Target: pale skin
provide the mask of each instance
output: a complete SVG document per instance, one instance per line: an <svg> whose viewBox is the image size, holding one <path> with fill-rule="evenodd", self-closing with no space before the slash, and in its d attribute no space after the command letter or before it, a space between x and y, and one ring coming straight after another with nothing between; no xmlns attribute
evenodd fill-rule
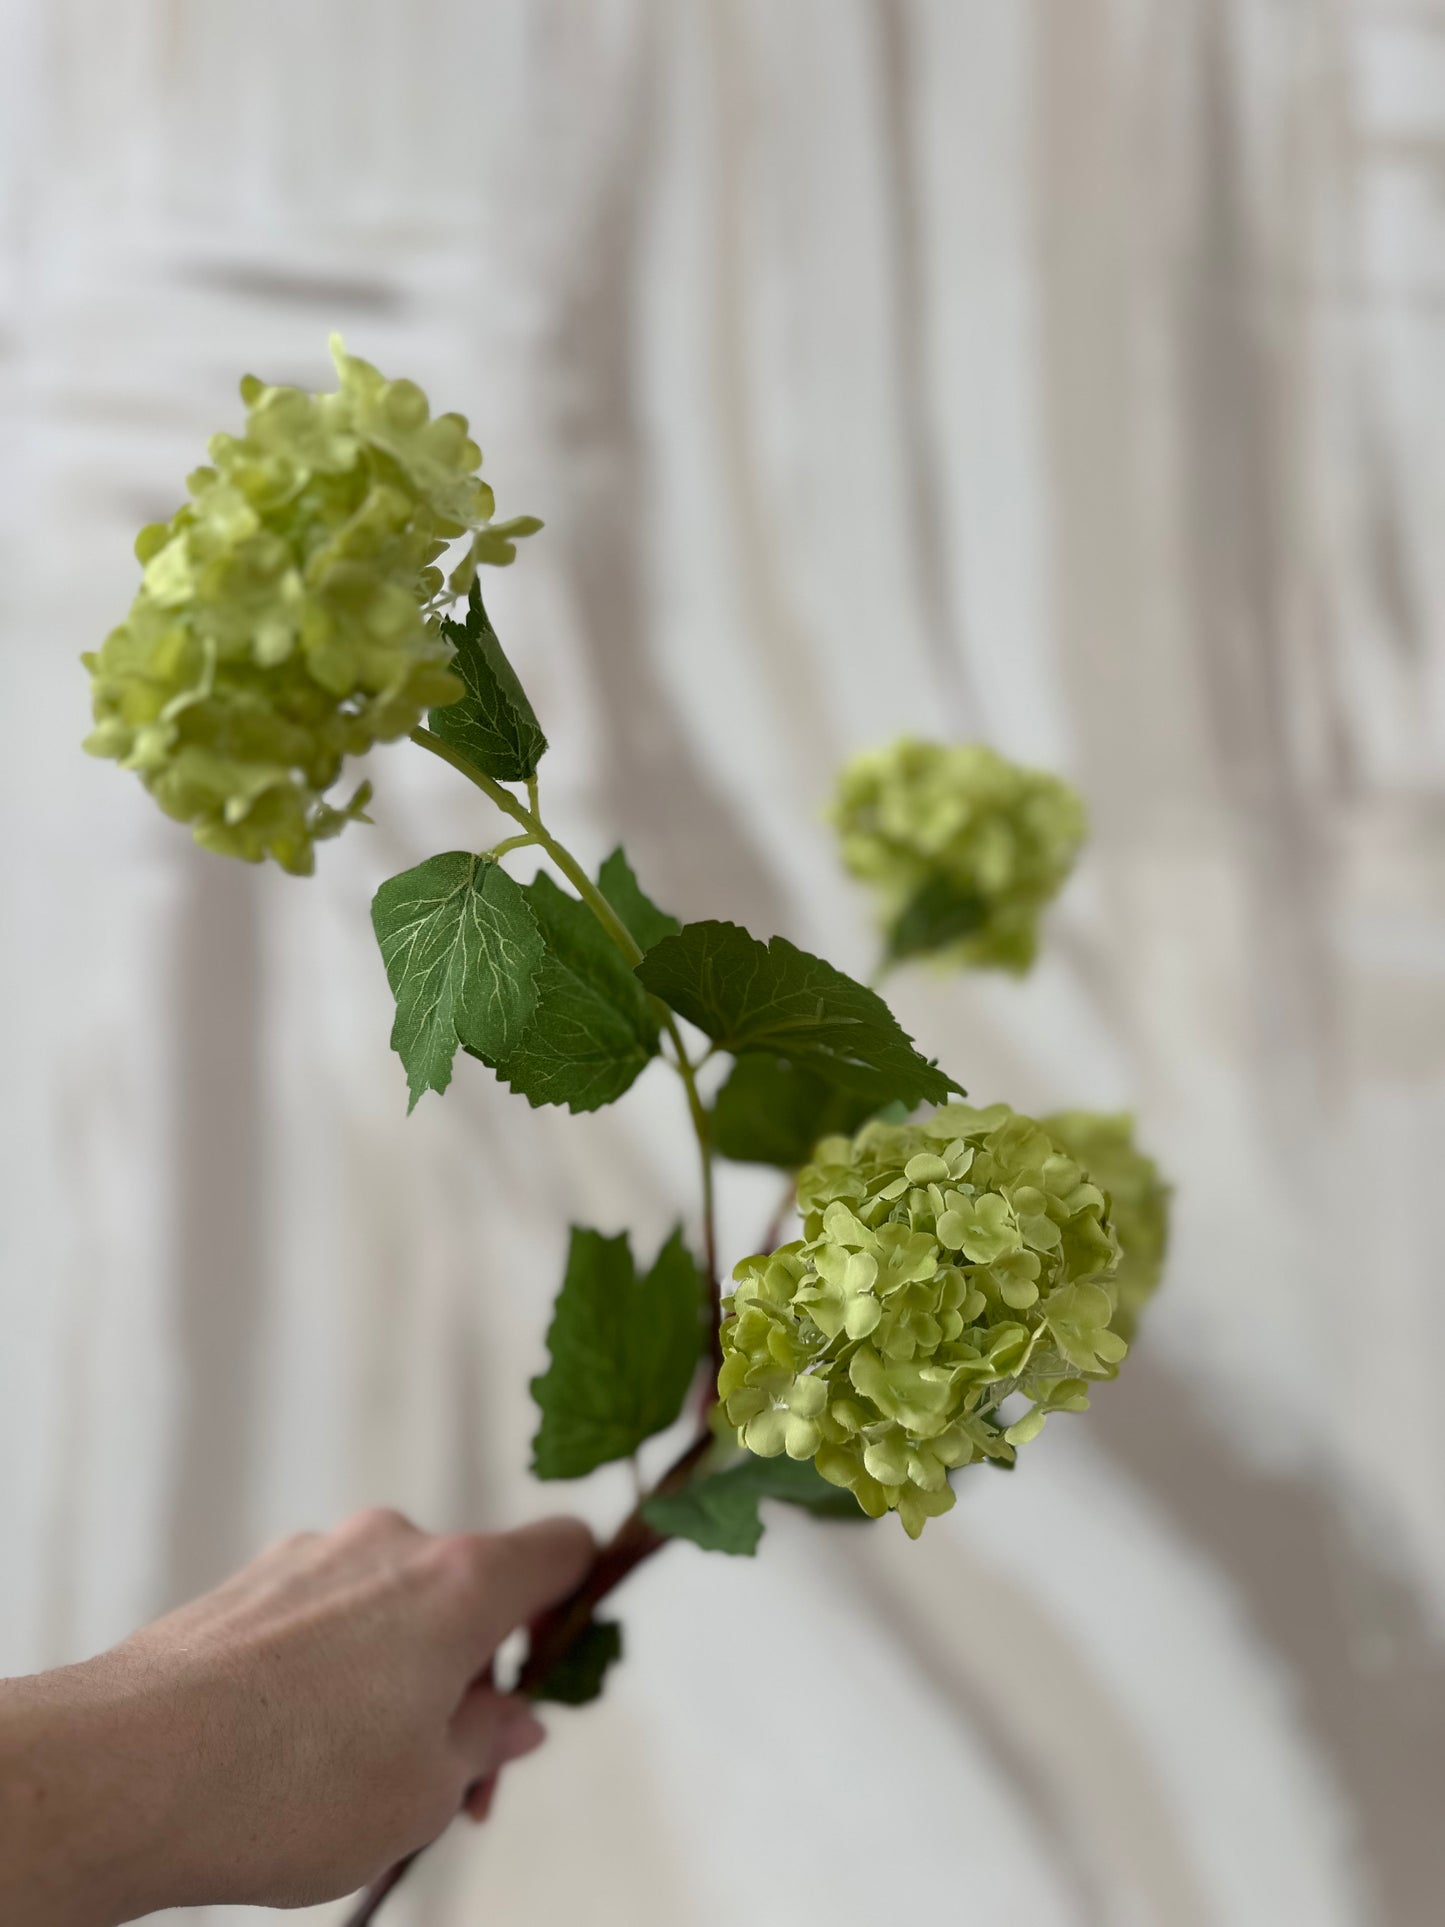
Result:
<svg viewBox="0 0 1445 1927"><path fill-rule="evenodd" d="M592 1558L592 1539L580 1522L557 1518L498 1535L422 1533L398 1513L371 1510L326 1533L303 1533L274 1546L213 1592L148 1625L99 1658L50 1673L0 1681L0 1920L35 1927L111 1927L172 1906L236 1903L292 1908L348 1894L441 1832L460 1809L485 1818L500 1768L540 1745L544 1731L525 1701L499 1693L489 1682L495 1649L510 1632L571 1590Z"/></svg>

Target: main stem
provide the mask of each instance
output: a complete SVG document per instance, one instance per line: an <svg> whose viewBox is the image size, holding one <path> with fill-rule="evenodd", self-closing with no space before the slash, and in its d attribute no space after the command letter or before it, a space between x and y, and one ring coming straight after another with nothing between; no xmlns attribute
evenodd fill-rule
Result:
<svg viewBox="0 0 1445 1927"><path fill-rule="evenodd" d="M640 1564L667 1543L644 1519L640 1501L598 1550L589 1568L573 1592L540 1615L529 1628L529 1649L512 1689L531 1698L591 1622L595 1607ZM401 1884L424 1849L419 1849L393 1865L364 1891L343 1927L365 1927L375 1919L390 1894ZM713 1441L709 1430L703 1428L647 1496L664 1496L684 1485Z"/></svg>
<svg viewBox="0 0 1445 1927"><path fill-rule="evenodd" d="M641 1499L599 1551L574 1591L540 1616L529 1628L529 1650L515 1683L515 1690L531 1696L590 1623L595 1606L666 1541L644 1519ZM455 769L519 824L524 835L507 844L536 843L570 881L629 964L634 969L644 954L609 902L569 851L548 832L538 811L535 779L528 783L528 802L472 767L445 742L424 728L416 729L411 739ZM697 1085L695 1070L672 1012L656 1001L657 1012L674 1054L670 1060L683 1082L700 1155L705 1260L709 1295L713 1363L717 1362L721 1309L709 1119ZM713 1441L707 1418L711 1397L701 1407L698 1433L647 1496L668 1494L686 1483ZM414 1854L397 1863L367 1889L344 1927L367 1927L419 1857Z"/></svg>

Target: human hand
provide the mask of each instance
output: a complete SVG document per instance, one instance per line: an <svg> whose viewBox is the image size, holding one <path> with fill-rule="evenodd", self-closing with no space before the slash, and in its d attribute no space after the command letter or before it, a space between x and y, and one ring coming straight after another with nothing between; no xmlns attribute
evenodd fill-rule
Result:
<svg viewBox="0 0 1445 1927"><path fill-rule="evenodd" d="M345 1894L436 1835L465 1803L481 1818L498 1769L541 1743L544 1731L524 1701L502 1695L489 1683L492 1655L508 1633L572 1589L593 1550L584 1526L558 1518L499 1535L425 1535L396 1513L373 1511L325 1534L305 1533L274 1546L215 1591L142 1629L96 1661L0 1688L0 1916L64 1927L104 1927L162 1907L234 1902L293 1907Z"/></svg>

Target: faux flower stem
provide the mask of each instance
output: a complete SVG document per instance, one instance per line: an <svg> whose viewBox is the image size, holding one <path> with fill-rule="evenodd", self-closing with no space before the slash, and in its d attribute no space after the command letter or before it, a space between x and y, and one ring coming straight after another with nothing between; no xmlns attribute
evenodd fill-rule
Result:
<svg viewBox="0 0 1445 1927"><path fill-rule="evenodd" d="M658 1004L659 1017L675 1055L670 1058L683 1083L700 1154L705 1258L711 1319L709 1366L703 1386L697 1434L648 1494L642 1496L597 1555L574 1591L530 1625L528 1652L513 1689L528 1696L536 1692L591 1622L594 1609L626 1576L667 1542L641 1515L645 1498L672 1493L687 1482L714 1441L708 1421L720 1355L721 1298L718 1271L711 1142L708 1116L697 1085L695 1069L671 1011ZM471 766L444 741L420 727L411 739L456 769L520 826L522 834L497 846L498 850L536 843L571 882L631 967L642 961L643 952L607 900L572 854L548 832L539 814L536 779L527 784L527 802ZM363 1895L344 1927L367 1927L418 1856L414 1854L386 1871Z"/></svg>

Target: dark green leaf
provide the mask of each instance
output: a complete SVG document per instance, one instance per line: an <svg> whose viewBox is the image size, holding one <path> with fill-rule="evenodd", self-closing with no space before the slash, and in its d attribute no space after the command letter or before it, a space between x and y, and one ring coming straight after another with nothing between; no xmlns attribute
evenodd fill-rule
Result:
<svg viewBox="0 0 1445 1927"><path fill-rule="evenodd" d="M532 777L548 744L527 697L485 613L478 585L473 581L465 624L444 619L441 631L457 650L451 666L466 685L467 694L451 705L429 711L429 729L484 774L506 783Z"/></svg>
<svg viewBox="0 0 1445 1927"><path fill-rule="evenodd" d="M505 1053L519 1042L536 1006L544 943L524 894L514 880L491 859L450 851L382 883L372 902L372 920L398 1010L390 1041L406 1066L412 1108L426 1089L443 1091L450 1082L453 1058L459 1043L485 1057Z"/></svg>
<svg viewBox="0 0 1445 1927"><path fill-rule="evenodd" d="M888 929L887 956L892 963L931 953L972 934L985 922L988 912L987 902L977 892L958 885L945 877L935 877L926 882L903 908Z"/></svg>
<svg viewBox="0 0 1445 1927"><path fill-rule="evenodd" d="M548 1335L551 1366L530 1385L542 1419L533 1443L533 1470L540 1479L579 1478L604 1463L627 1456L677 1417L700 1357L705 1334L703 1280L679 1230L666 1242L647 1277L638 1279L625 1233L609 1239L589 1229L573 1228L566 1274Z"/></svg>
<svg viewBox="0 0 1445 1927"><path fill-rule="evenodd" d="M534 1700L577 1706L589 1703L601 1695L607 1670L622 1657L623 1646L621 1626L616 1622L592 1619L539 1684L531 1689L530 1697Z"/></svg>
<svg viewBox="0 0 1445 1927"><path fill-rule="evenodd" d="M622 849L618 847L604 862L598 876L599 888L641 949L646 951L666 937L677 933L682 927L679 920L658 909L641 889Z"/></svg>
<svg viewBox="0 0 1445 1927"><path fill-rule="evenodd" d="M720 1047L737 1054L753 1051L782 1057L880 1105L890 1100L942 1102L961 1087L918 1052L880 997L822 960L777 937L765 944L731 922L695 922L657 944L636 968L645 987L702 1030Z"/></svg>
<svg viewBox="0 0 1445 1927"><path fill-rule="evenodd" d="M870 1523L869 1519L850 1491L833 1485L823 1478L812 1460L797 1461L784 1456L755 1462L762 1470L756 1475L760 1497L800 1507L817 1517L849 1523Z"/></svg>
<svg viewBox="0 0 1445 1927"><path fill-rule="evenodd" d="M540 872L524 892L546 948L537 974L535 1014L526 1030L506 1053L479 1053L512 1088L535 1105L562 1104L575 1113L596 1110L623 1095L658 1049L659 1031L652 1007L622 955L589 909Z"/></svg>
<svg viewBox="0 0 1445 1927"><path fill-rule="evenodd" d="M673 1494L651 1498L641 1507L645 1521L667 1536L687 1538L704 1549L752 1557L764 1531L758 1508L762 1499L773 1499L802 1507L823 1518L866 1522L866 1516L850 1493L827 1484L810 1461L794 1461L785 1457L764 1459L751 1456L721 1472L694 1480Z"/></svg>
<svg viewBox="0 0 1445 1927"><path fill-rule="evenodd" d="M827 1135L854 1132L876 1108L873 1097L842 1088L827 1079L777 1058L754 1053L739 1058L717 1095L713 1111L712 1138L717 1153L732 1160L775 1165L793 1171L808 1161L816 1141Z"/></svg>
<svg viewBox="0 0 1445 1927"><path fill-rule="evenodd" d="M758 1511L760 1496L744 1464L707 1478L695 1480L675 1493L646 1500L641 1513L649 1525L666 1536L690 1539L702 1549L743 1556L754 1556L764 1528Z"/></svg>

